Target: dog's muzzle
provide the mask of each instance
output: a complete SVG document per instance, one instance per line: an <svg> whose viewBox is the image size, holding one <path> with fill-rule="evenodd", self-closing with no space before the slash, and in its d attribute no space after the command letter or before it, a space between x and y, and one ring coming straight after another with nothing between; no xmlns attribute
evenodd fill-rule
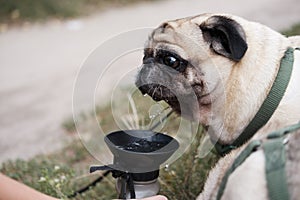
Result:
<svg viewBox="0 0 300 200"><path fill-rule="evenodd" d="M156 66L149 64L144 64L140 72L139 73L135 83L136 85L142 93L144 95L146 94L153 98L156 101L164 100L169 101L173 101L177 100L176 96L172 89L170 88L161 81L156 79L158 78L157 73L162 73L158 69L155 73L153 68L157 67Z"/></svg>
<svg viewBox="0 0 300 200"><path fill-rule="evenodd" d="M166 87L162 85L156 84L145 84L138 87L141 92L145 95L146 94L153 98L153 100L157 101L164 100L168 102L171 101L177 101L177 99L173 92L172 91Z"/></svg>

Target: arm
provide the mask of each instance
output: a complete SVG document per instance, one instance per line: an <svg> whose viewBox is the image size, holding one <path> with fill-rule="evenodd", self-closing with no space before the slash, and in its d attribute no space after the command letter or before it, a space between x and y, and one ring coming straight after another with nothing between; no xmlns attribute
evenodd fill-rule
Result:
<svg viewBox="0 0 300 200"><path fill-rule="evenodd" d="M39 192L29 187L10 178L0 173L0 200L59 200L57 199L49 196ZM146 198L142 200L167 200L167 198L163 196L159 195L158 196Z"/></svg>
<svg viewBox="0 0 300 200"><path fill-rule="evenodd" d="M0 173L0 200L48 200L58 200L58 199L48 196L33 189L8 177Z"/></svg>

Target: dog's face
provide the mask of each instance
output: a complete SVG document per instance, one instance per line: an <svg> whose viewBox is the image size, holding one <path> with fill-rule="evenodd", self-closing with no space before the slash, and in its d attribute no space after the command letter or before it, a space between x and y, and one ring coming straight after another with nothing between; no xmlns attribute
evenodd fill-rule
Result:
<svg viewBox="0 0 300 200"><path fill-rule="evenodd" d="M181 19L164 23L158 28L153 31L145 47L143 65L137 77L136 84L142 93L150 95L156 101L164 100L177 112L190 119L197 120L204 124L208 124L213 104L224 98L224 88L232 70L232 66L242 59L247 50L246 36L244 31L240 24L228 17L216 15L207 15ZM221 106L219 101L218 105Z"/></svg>

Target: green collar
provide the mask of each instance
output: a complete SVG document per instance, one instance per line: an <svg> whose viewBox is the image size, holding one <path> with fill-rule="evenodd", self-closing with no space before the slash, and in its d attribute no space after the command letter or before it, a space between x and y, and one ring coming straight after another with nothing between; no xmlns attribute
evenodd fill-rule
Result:
<svg viewBox="0 0 300 200"><path fill-rule="evenodd" d="M239 136L232 144L228 145L223 145L218 142L215 144L215 148L220 155L224 155L232 150L241 146L247 142L258 130L266 124L273 114L277 108L280 102L283 97L287 87L290 80L291 75L293 67L294 57L294 53L293 55L294 49L290 47L286 51L284 56L281 60L280 67L278 73L270 91L265 100L256 114L252 120L244 130Z"/></svg>

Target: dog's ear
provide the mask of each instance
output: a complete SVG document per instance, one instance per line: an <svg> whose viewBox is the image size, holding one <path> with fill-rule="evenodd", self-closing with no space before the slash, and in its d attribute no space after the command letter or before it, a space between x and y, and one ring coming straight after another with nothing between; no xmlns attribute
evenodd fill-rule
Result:
<svg viewBox="0 0 300 200"><path fill-rule="evenodd" d="M201 29L203 34L204 40L210 43L211 47L216 53L224 56L235 61L240 61L246 52L248 47L246 41L246 36L244 31L241 25L235 21L226 17L222 16L212 16L200 25L200 29Z"/></svg>

